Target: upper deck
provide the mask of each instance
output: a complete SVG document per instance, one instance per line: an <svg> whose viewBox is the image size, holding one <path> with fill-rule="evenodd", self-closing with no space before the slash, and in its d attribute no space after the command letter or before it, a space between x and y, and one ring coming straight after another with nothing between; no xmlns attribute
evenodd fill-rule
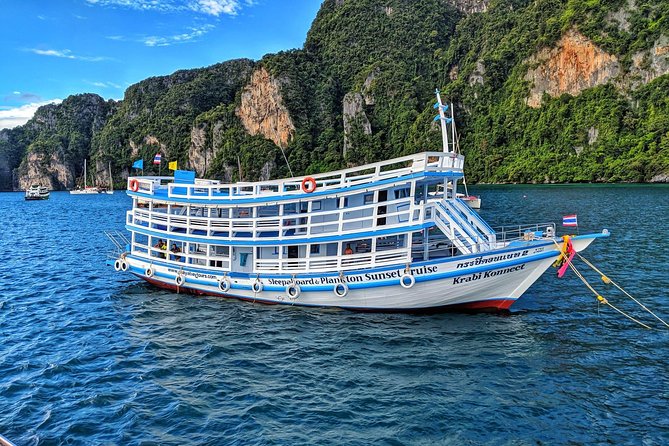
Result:
<svg viewBox="0 0 669 446"><path fill-rule="evenodd" d="M128 195L180 202L223 204L240 204L261 201L284 201L294 199L304 199L306 195L314 197L343 192L353 193L358 190L424 176L459 178L463 176L464 155L448 152L424 152L392 159L357 167L303 177L254 182L222 183L216 180L196 179L189 183L175 182L173 177L128 177ZM307 193L301 188L305 178L312 178L315 183L314 191Z"/></svg>

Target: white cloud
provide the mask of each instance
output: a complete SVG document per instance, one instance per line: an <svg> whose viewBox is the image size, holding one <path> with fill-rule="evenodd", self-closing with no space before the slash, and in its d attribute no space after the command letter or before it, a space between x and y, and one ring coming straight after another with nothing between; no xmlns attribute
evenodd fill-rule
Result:
<svg viewBox="0 0 669 446"><path fill-rule="evenodd" d="M100 56L81 56L73 54L71 50L67 49L61 50L48 49L44 50L40 49L28 49L28 51L32 52L39 55L55 57L70 59L75 60L80 60L94 62L109 60L109 58Z"/></svg>
<svg viewBox="0 0 669 446"><path fill-rule="evenodd" d="M88 4L93 6L116 7L147 11L151 10L165 12L180 12L188 10L202 14L211 15L217 17L222 14L232 15L236 15L242 6L240 0L85 0ZM254 5L254 0L246 0L246 5Z"/></svg>
<svg viewBox="0 0 669 446"><path fill-rule="evenodd" d="M27 104L16 108L0 109L0 129L11 128L25 124L30 119L31 119L38 108L44 105L51 104L58 104L62 102L61 98L52 100Z"/></svg>
<svg viewBox="0 0 669 446"><path fill-rule="evenodd" d="M94 81L93 82L87 81L89 84L100 88L106 88L121 89L124 88L120 85L112 82L108 82Z"/></svg>
<svg viewBox="0 0 669 446"><path fill-rule="evenodd" d="M145 45L150 47L163 46L168 46L176 44L191 42L204 35L214 28L214 25L205 25L198 28L189 28L190 32L169 36L151 36L143 38L142 41Z"/></svg>

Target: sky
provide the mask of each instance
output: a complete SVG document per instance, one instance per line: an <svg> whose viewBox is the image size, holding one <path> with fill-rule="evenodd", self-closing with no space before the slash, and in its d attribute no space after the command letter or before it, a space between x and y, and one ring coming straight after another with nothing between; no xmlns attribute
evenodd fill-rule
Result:
<svg viewBox="0 0 669 446"><path fill-rule="evenodd" d="M95 93L106 99L122 99L126 87L152 76L167 75L181 69L198 68L237 58L259 59L266 54L302 47L322 0L0 0L0 129L24 125L40 105L59 102L72 94Z"/></svg>

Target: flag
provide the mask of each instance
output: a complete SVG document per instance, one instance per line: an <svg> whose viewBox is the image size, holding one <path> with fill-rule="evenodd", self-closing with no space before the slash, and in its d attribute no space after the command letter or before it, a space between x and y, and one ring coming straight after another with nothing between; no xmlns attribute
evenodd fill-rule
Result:
<svg viewBox="0 0 669 446"><path fill-rule="evenodd" d="M578 226L577 220L577 216L578 215L574 214L572 215L568 215L563 217L563 226Z"/></svg>
<svg viewBox="0 0 669 446"><path fill-rule="evenodd" d="M160 152L158 152L155 156L153 160L153 164L156 165L162 164L161 163L161 161L162 157Z"/></svg>
<svg viewBox="0 0 669 446"><path fill-rule="evenodd" d="M168 166L170 170L177 170L177 161L171 161L173 162L169 162Z"/></svg>
<svg viewBox="0 0 669 446"><path fill-rule="evenodd" d="M136 161L132 164L132 168L143 169L143 159L141 159Z"/></svg>

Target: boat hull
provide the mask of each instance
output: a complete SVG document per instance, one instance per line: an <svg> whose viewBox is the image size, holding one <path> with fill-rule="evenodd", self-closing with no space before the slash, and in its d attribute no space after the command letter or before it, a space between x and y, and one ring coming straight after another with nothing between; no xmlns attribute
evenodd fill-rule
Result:
<svg viewBox="0 0 669 446"><path fill-rule="evenodd" d="M403 266L352 271L343 274L331 273L296 275L264 275L220 274L207 270L199 270L185 265L156 261L130 255L125 258L130 272L158 287L184 293L218 296L261 303L321 307L332 307L365 311L407 311L411 312L434 311L495 311L508 310L513 304L550 266L559 257L559 244L549 240L534 240L483 253L412 264L408 270ZM576 251L584 250L599 234L588 236L579 236L572 239Z"/></svg>

